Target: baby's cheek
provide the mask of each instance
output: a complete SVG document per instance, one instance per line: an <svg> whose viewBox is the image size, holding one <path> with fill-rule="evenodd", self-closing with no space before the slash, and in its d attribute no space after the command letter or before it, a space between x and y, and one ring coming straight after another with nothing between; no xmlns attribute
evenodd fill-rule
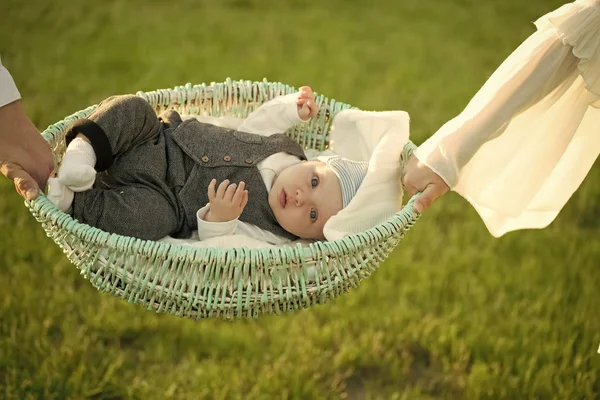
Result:
<svg viewBox="0 0 600 400"><path fill-rule="evenodd" d="M303 216L293 210L287 210L279 213L279 217L277 214L275 215L278 222L285 230L295 235L303 238L307 238L311 237L312 232L309 232L306 228L306 224L304 224L302 220Z"/></svg>
<svg viewBox="0 0 600 400"><path fill-rule="evenodd" d="M283 210L279 209L280 210L274 211L274 213L275 217L279 225L280 225L285 229L289 231L290 227L290 219L288 213Z"/></svg>
<svg viewBox="0 0 600 400"><path fill-rule="evenodd" d="M321 223L317 229L316 230L314 235L314 239L323 240L325 239L323 233L324 226L326 221L322 223Z"/></svg>

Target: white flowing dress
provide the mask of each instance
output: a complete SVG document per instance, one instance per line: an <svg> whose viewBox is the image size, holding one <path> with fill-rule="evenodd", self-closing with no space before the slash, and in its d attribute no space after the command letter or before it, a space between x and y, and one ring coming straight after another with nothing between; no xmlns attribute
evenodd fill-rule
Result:
<svg viewBox="0 0 600 400"><path fill-rule="evenodd" d="M448 185L472 204L483 220L491 234L497 237L513 230L544 227L552 222L589 172L600 151L600 0L577 0L547 14L536 21L537 31L522 43L499 67L459 115L445 124L415 151L417 158L441 176Z"/></svg>

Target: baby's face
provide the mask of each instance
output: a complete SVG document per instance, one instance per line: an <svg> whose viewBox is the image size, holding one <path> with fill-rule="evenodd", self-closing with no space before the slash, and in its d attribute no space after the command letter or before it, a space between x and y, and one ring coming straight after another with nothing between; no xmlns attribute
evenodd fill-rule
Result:
<svg viewBox="0 0 600 400"><path fill-rule="evenodd" d="M323 227L329 218L339 212L343 207L341 189L339 181L332 169L324 163L319 161L305 161L284 169L276 179L269 193L269 204L279 224L287 231L301 238L324 240Z"/></svg>

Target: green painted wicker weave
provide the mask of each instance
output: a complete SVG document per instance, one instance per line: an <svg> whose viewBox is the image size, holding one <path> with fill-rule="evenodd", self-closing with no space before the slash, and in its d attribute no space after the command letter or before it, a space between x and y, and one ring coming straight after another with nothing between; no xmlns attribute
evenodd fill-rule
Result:
<svg viewBox="0 0 600 400"><path fill-rule="evenodd" d="M403 209L383 223L367 231L335 241L313 243L308 246L257 249L239 248L228 249L195 247L143 240L108 233L81 223L58 210L44 195L26 205L51 238L62 248L69 259L97 289L156 311L196 319L211 317L227 318L242 317L255 317L263 313L280 313L322 303L355 287L384 261L418 217L412 208L413 197ZM187 114L245 117L259 105L275 96L295 92L295 88L279 83L266 82L234 81L228 79L225 83L180 86L176 88L136 93L155 107L158 113L171 108ZM320 112L310 123L292 129L286 133L305 147L321 151L327 148L329 127L334 114L351 106L317 95ZM58 164L65 150L64 131L75 120L89 115L98 106L91 106L49 127L43 134L51 145ZM407 160L415 146L411 142L405 146L401 161Z"/></svg>

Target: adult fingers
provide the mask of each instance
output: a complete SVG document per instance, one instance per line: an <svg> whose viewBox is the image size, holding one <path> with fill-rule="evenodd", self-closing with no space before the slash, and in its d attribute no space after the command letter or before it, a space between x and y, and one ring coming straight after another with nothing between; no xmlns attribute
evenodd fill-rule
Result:
<svg viewBox="0 0 600 400"><path fill-rule="evenodd" d="M405 190L407 191L407 194L409 198L413 196L417 193L418 190L412 186L408 185L410 186L405 186Z"/></svg>
<svg viewBox="0 0 600 400"><path fill-rule="evenodd" d="M408 187L411 179L417 169L418 160L417 159L414 154L411 154L411 155L409 159L405 164L401 172L401 180L403 185Z"/></svg>
<svg viewBox="0 0 600 400"><path fill-rule="evenodd" d="M47 153L41 153L32 151L31 153L25 157L20 158L17 165L22 169L36 182L36 186L42 190L46 187L47 181L54 169L54 163L51 152L49 158Z"/></svg>
<svg viewBox="0 0 600 400"><path fill-rule="evenodd" d="M20 196L28 200L33 200L37 198L39 194L39 187L35 180L23 169L19 165L12 163L4 163L0 165L0 172L13 181L17 192Z"/></svg>
<svg viewBox="0 0 600 400"><path fill-rule="evenodd" d="M54 170L54 160L51 148L48 142L39 134L37 134L34 141L30 143L29 158L30 162L20 163L23 168L34 178L40 188L45 188L48 179Z"/></svg>
<svg viewBox="0 0 600 400"><path fill-rule="evenodd" d="M422 193L415 201L414 205L415 209L418 213L422 213L426 209L438 198L445 193L445 188L439 185L435 184L429 184Z"/></svg>
<svg viewBox="0 0 600 400"><path fill-rule="evenodd" d="M54 163L54 159L51 152L49 153L45 152L40 156L39 171L34 178L40 188L45 188L47 184L48 179L53 172L55 167Z"/></svg>

